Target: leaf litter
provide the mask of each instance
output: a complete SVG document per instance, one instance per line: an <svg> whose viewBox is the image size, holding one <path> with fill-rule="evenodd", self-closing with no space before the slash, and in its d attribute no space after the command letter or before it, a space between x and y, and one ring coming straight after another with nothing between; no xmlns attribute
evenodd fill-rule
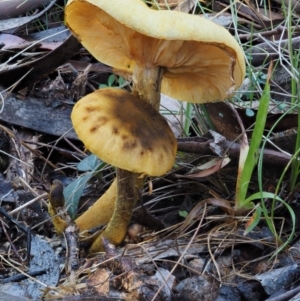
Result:
<svg viewBox="0 0 300 301"><path fill-rule="evenodd" d="M37 135L33 131L27 136L22 136L19 126L46 133L41 127L30 124L14 124L11 115L6 120L2 113L4 128L15 151L7 151L14 159L5 170L1 185L4 189L1 195L1 205L10 212L31 201L40 203L34 210L29 205L19 212L17 220L32 226L34 232L31 243L32 255L30 265L39 260L37 268L41 266L47 273L35 277L48 287L44 292L32 287L36 281L24 280L17 284L28 283L19 295L23 298L41 298L54 300L68 296L69 300L87 300L91 295L122 300L209 300L233 300L232 296L238 296L236 300L264 300L280 289L294 289L298 285L293 281L299 277L297 242L283 253L268 261L278 246L272 235L263 222L245 237L243 228L249 217L232 215L229 192L234 190L236 170L232 162L221 170L217 168L212 175L205 174L204 179L185 179L192 169L182 161L190 162L194 166L208 164L202 157L193 162L193 155L177 156L178 168L161 178L153 180L153 192L146 185L139 206L144 207L166 225L165 229L158 231L142 229L137 244L130 241L125 247L116 249L109 246L111 253L106 255L102 254L90 258L81 253L79 269L61 270L57 258L64 264L66 247L62 241L57 242L47 216L46 205L51 179L58 178L66 185L70 182L68 177L74 178L81 174L72 161L78 162L83 156L77 141L69 141L70 135L58 140L54 137L64 133L50 131L51 137ZM60 102L53 112L61 111L63 116L68 116L68 108L96 83L105 82L112 70L93 62L85 62L89 55L76 44L65 45L67 38L45 45L50 33L43 30L41 37L34 41L15 34L15 29L53 10L53 1L36 15L25 19L17 18L12 26L7 20L3 21L3 28L10 31L10 35L3 33L0 41L6 45L2 49L0 73L5 80L0 80L4 97L10 97L9 86L17 82L21 74L25 76L15 90L19 102L32 96L40 99L44 86L43 98L47 99L51 85L54 97ZM253 57L253 66L261 73L260 65L275 57L281 58L280 47L284 48L286 41L282 39L286 32L280 22L284 22L282 15L270 10L257 10L254 3L247 1L237 4L238 20L243 28L252 22L254 32L241 31L239 36L246 43L251 37L256 44L245 52ZM101 173L100 179L89 176L89 184L83 188L84 194L81 206L88 206L89 202L104 192L107 182L111 181L113 169ZM4 244L0 246L0 254L4 260L0 262L0 272L4 279L13 274L5 260L24 270L31 271L31 267L19 261ZM10 227L11 246L16 245L22 259L24 254L24 240L8 220L4 220ZM215 19L226 18L227 25L234 20L223 12L228 8L228 2L216 2L212 8L216 13ZM289 220L284 218L278 219L278 227L282 229L283 237L288 229ZM179 4L188 11L196 10L195 1L184 1ZM265 175L267 185L272 191L275 171ZM16 57L9 68L6 60L8 51L14 51ZM63 59L55 61L55 49L60 46L65 55ZM31 68L35 65L42 66L28 76L22 67ZM55 107L52 98L40 111ZM60 75L63 91L58 93L59 84L54 82ZM76 78L80 81L73 89L67 88ZM167 1L170 8L178 7L177 1ZM5 294L16 295L17 289L5 290ZM188 214L185 219L177 213L184 209ZM37 84L34 93L29 82ZM33 199L41 195L45 195L41 201ZM291 41L297 47L297 36ZM288 98L288 90L280 91ZM42 62L54 62L48 67ZM248 292L243 286L252 285ZM47 157L50 148L54 155ZM44 253L47 259L37 258ZM273 30L265 30L272 23ZM87 71L83 79L77 77ZM27 294L32 289L37 295ZM249 186L255 192L255 183ZM162 6L166 5L166 1L160 1ZM35 245L44 251L35 250ZM4 289L0 279L0 290ZM295 35L299 34L295 25ZM4 109L9 102L2 104ZM52 247L57 250L55 256ZM283 210L279 206L278 213ZM259 49L257 57L255 52Z"/></svg>

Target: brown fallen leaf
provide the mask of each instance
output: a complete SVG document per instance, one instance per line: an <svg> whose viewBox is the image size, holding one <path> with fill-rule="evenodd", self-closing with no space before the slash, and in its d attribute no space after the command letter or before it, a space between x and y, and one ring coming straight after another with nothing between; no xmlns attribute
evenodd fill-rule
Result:
<svg viewBox="0 0 300 301"><path fill-rule="evenodd" d="M5 87L9 87L19 81L22 77L22 76L26 75L17 86L16 89L19 90L25 87L33 85L37 81L41 80L42 77L47 75L54 70L59 66L63 64L75 54L81 48L80 44L75 37L69 34L66 38L64 37L67 30L65 28L61 33L56 36L57 38L61 34L64 38L60 46L40 57L36 59L30 60L13 67L8 70L3 70L4 68L0 69L0 78L1 76L0 85Z"/></svg>
<svg viewBox="0 0 300 301"><path fill-rule="evenodd" d="M87 286L91 288L96 291L97 291L98 294L101 295L107 296L109 292L109 284L110 274L107 269L103 268L101 268L91 275L87 281Z"/></svg>
<svg viewBox="0 0 300 301"><path fill-rule="evenodd" d="M199 178L206 177L215 173L225 166L230 162L230 158L228 157L224 157L226 158L215 158L209 161L202 165L198 166L194 169L192 171L193 173L196 169L201 171L190 174L182 175L175 174L175 177L180 178L186 178L195 179Z"/></svg>

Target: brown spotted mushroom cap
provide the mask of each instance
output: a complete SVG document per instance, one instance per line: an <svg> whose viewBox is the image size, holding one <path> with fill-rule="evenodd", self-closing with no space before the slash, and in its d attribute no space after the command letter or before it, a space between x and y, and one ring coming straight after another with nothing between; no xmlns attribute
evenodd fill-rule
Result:
<svg viewBox="0 0 300 301"><path fill-rule="evenodd" d="M177 143L173 133L165 119L148 103L143 102L128 92L120 89L110 88L105 88L92 93L84 97L75 104L71 116L72 122L75 130L78 136L89 150L104 161L120 168L137 173L143 173L153 176L159 176L170 170L174 162L177 148Z"/></svg>
<svg viewBox="0 0 300 301"><path fill-rule="evenodd" d="M232 35L223 27L205 18L176 11L150 9L142 0L69 0L65 10L65 20L66 24L87 50L98 60L126 74L133 74L136 63L143 66L159 66L164 68L161 88L161 92L179 100L197 103L203 103L223 100L232 94L242 83L245 75L245 64L243 51Z"/></svg>

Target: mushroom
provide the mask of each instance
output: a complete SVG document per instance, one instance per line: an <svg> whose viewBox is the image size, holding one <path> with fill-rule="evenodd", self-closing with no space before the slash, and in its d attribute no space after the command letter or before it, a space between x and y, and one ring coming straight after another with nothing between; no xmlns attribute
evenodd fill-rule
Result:
<svg viewBox="0 0 300 301"><path fill-rule="evenodd" d="M223 100L231 95L237 87L241 85L245 75L245 65L243 52L234 38L225 28L204 18L175 11L163 11L151 10L142 0L116 0L112 1L100 0L69 0L65 12L65 18L66 24L87 50L98 60L113 67L116 73L121 74L131 75L133 80L132 93L141 100L152 105L155 110L159 109L161 92L179 100L197 103L203 103ZM85 215L84 219L88 219L88 215Z"/></svg>
<svg viewBox="0 0 300 301"><path fill-rule="evenodd" d="M177 147L177 143L174 135L166 120L149 104L144 102L125 90L110 88L106 88L94 92L86 96L76 103L72 111L71 117L74 128L78 136L89 150L101 159L117 168L117 195L114 212L106 228L101 235L107 238L112 244L119 244L124 238L136 200L135 184L140 175L160 176L170 169L174 163ZM101 244L101 238L92 245L91 252L97 250ZM80 226L77 219L76 224Z"/></svg>
<svg viewBox="0 0 300 301"><path fill-rule="evenodd" d="M205 18L176 11L151 10L142 0L116 0L112 1L100 0L69 0L65 12L65 18L66 24L87 50L99 61L115 68L118 73L132 74L133 82L133 93L151 104L158 110L159 106L160 92L180 100L196 103L203 103L223 100L231 95L235 89L241 85L245 74L245 65L243 52L233 36L223 27Z"/></svg>

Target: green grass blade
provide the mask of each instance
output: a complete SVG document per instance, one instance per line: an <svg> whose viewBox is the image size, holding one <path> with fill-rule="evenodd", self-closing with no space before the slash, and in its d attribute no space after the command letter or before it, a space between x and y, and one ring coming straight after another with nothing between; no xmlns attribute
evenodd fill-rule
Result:
<svg viewBox="0 0 300 301"><path fill-rule="evenodd" d="M249 185L253 170L257 162L258 156L258 150L260 146L264 130L269 107L270 97L270 82L269 84L271 69L272 71L272 63L269 69L269 73L261 99L259 105L255 124L248 153L245 162L241 176L238 180L237 187L235 208L237 209L250 207L248 202L245 201Z"/></svg>

